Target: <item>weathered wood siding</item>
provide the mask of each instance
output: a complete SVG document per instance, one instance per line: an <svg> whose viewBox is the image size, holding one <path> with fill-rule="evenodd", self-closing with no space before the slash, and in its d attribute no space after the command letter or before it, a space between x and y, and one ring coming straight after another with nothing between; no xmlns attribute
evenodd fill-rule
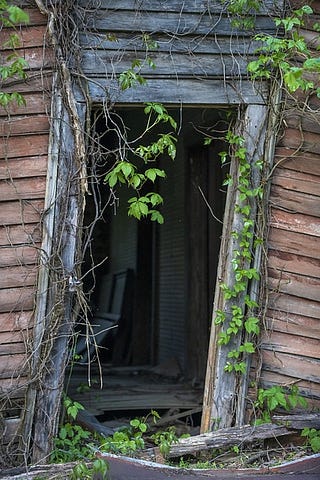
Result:
<svg viewBox="0 0 320 480"><path fill-rule="evenodd" d="M256 90L251 82L246 80L247 76L246 67L253 55L257 46L252 40L252 31L237 31L232 25L232 21L223 3L215 0L187 0L183 2L168 0L146 0L139 2L132 0L120 0L116 2L112 0L92 1L78 0L79 18L84 19L83 31L80 37L82 48L82 69L89 81L89 91L93 100L99 102L109 100L124 103L153 101L157 102L199 104L262 103L264 98ZM117 80L117 75L131 68L133 60L141 60L141 67L133 69L147 80L146 85L138 85L121 92ZM274 1L266 1L256 20L256 31L273 32L274 25L270 16L274 8ZM150 41L157 43L157 48L153 49L147 46ZM155 68L149 63L147 57L151 58ZM241 86L237 83L241 78Z"/></svg>
<svg viewBox="0 0 320 480"><path fill-rule="evenodd" d="M296 384L309 399L310 406L320 407L320 174L320 119L319 115L320 101L315 95L304 98L300 95L300 106L305 102L303 110L298 111L294 102L288 98L284 118L285 129L281 133L275 152L275 169L273 174L270 201L270 228L268 240L268 283L269 287L266 322L267 331L262 338L262 359L263 363L261 376L262 386L269 386L273 384L289 385ZM310 22L310 26L319 19L320 1L312 2L312 7L317 14ZM308 38L314 38L311 30L305 30L304 35Z"/></svg>
<svg viewBox="0 0 320 480"><path fill-rule="evenodd" d="M8 81L0 87L2 91L17 91L23 94L26 102L25 106L10 105L7 110L0 108L0 296L0 375L1 415L6 417L5 440L10 440L24 408L24 396L28 378L29 361L31 354L34 302L35 302L39 249L41 245L41 225L46 187L47 161L50 125L49 120L52 58L44 48L47 24L47 19L35 8L24 9L30 14L30 24L17 29L21 42L21 46L16 53L26 59L29 65L27 72L29 78L25 81ZM5 49L4 43L10 33L9 29L3 29L0 33L1 64L11 52Z"/></svg>

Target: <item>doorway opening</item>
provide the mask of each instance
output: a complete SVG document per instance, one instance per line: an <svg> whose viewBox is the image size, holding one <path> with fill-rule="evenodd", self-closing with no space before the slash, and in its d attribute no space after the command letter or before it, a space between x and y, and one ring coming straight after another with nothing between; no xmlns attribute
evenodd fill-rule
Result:
<svg viewBox="0 0 320 480"><path fill-rule="evenodd" d="M229 165L221 166L219 152L225 149L223 135L228 125L224 110L209 108L184 108L169 110L179 125L176 159L160 158L156 165L166 171L166 177L153 186L164 199L161 211L165 220L162 226L147 219L138 220L128 217L128 199L135 194L124 185L114 190L111 201L109 188L103 182L103 177L107 170L108 157L98 165L98 174L92 177L95 183L87 205L85 225L89 226L99 210L100 220L96 222L92 234L90 253L84 265L84 270L93 272L88 277L88 285L92 314L107 307L101 305L110 294L110 276L122 272L128 272L126 291L121 291L127 306L126 320L128 324L114 329L111 336L114 342L121 333L123 338L114 345L102 344L101 358L116 365L153 365L162 363L173 357L177 360L185 377L203 379L206 361L212 303L215 285L224 210L226 188L222 186ZM145 115L141 108L118 108L112 120L120 129L124 124L129 142L140 135L141 127L145 122ZM95 136L108 152L113 151L118 138L115 128L110 127L102 111L96 111L94 119ZM205 145L204 138L212 138L210 145ZM100 265L92 271L92 265Z"/></svg>
<svg viewBox="0 0 320 480"><path fill-rule="evenodd" d="M87 252L83 267L85 292L89 299L92 325L98 325L100 329L93 342L94 348L84 356L84 363L94 365L97 349L101 365L116 369L132 369L148 366L161 375L179 378L198 386L201 391L205 375L217 267L218 263L226 193L223 181L229 170L229 164L221 165L219 152L227 149L223 139L229 124L225 110L215 108L169 108L169 112L178 124L176 160L158 157L156 167L165 170L167 176L149 187L161 195L165 201L161 207L164 223L159 225L148 218L138 220L128 216L128 199L135 195L125 184L110 191L104 180L110 161L114 163L120 131L125 130L128 143L138 137L145 122L143 108L121 107L107 118L101 109L93 113L93 141L101 146L100 162L93 161L85 218ZM193 408L193 400L186 403L185 408ZM202 399L201 394L197 401L200 407ZM149 135L145 141L150 142L153 137Z"/></svg>

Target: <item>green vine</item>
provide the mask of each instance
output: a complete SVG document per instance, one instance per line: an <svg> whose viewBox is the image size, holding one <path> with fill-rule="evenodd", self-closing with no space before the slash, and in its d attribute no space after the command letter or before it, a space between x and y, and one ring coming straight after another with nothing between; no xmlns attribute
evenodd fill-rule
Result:
<svg viewBox="0 0 320 480"><path fill-rule="evenodd" d="M252 208L251 204L254 197L262 198L262 186L252 187L251 182L252 167L247 160L247 152L244 138L228 131L225 139L233 149L233 154L239 165L238 169L239 173L237 189L239 193L239 203L235 205L235 210L242 218L242 227L240 231L233 231L232 235L237 241L239 247L233 251L232 268L233 266L234 280L232 287L224 283L219 283L225 300L232 300L246 292L249 280L255 279L259 281L259 273L256 269L251 267L253 257L252 250L252 243L255 247L262 240L258 238L254 239L254 223L251 217ZM250 336L257 336L260 330L259 320L252 312L259 306L249 295L245 295L244 303L245 309L236 304L231 305L231 316L227 328L219 332L218 345L227 345L233 336L242 335L243 327ZM243 354L251 354L255 352L253 341L244 341L237 349L231 350L228 354L229 360L224 367L225 371L244 373L246 369L246 363L242 360ZM227 319L227 312L218 309L215 319L215 325L223 325ZM228 159L228 152L220 152L222 164ZM223 184L228 185L232 184L232 178L228 175ZM255 165L256 168L262 168L262 164L259 160Z"/></svg>
<svg viewBox="0 0 320 480"><path fill-rule="evenodd" d="M21 44L19 36L15 33L11 33L8 39L3 46L6 48L11 50L11 52L5 59L5 64L0 66L0 79L2 84L9 79L26 79L27 77L25 70L28 66L27 61L15 51ZM6 0L0 0L0 21L5 28L14 29L17 24L25 24L29 23L29 15L16 5L8 4ZM11 92L0 91L0 105L6 109L10 103L15 102L19 105L25 105L25 99L19 92Z"/></svg>

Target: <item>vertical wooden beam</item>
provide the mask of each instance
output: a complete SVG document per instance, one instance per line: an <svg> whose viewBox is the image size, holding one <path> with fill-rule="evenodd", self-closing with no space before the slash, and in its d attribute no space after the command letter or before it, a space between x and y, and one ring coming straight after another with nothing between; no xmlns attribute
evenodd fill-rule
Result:
<svg viewBox="0 0 320 480"><path fill-rule="evenodd" d="M224 368L228 359L228 353L232 350L239 348L241 341L241 334L232 337L228 345L219 346L217 342L221 328L226 329L231 318L231 306L236 305L244 309L244 300L246 292L244 292L235 299L226 301L218 284L225 283L231 288L235 281L231 261L234 256L233 252L239 248L239 240L231 236L234 231L240 232L242 228L242 218L235 210L235 206L239 201L239 193L237 189L239 173L236 160L232 159L230 173L233 181L228 190L226 202L222 240L221 244L213 311L222 310L227 315L223 327L214 325L214 312L211 330L204 395L201 432L209 431L213 428L221 428L228 427L234 424L237 410L239 380L238 375L233 372L229 373L225 372ZM264 158L264 152L268 107L264 105L249 105L245 111L236 132L246 140L247 158L252 167L254 185L260 181L259 170L254 166L256 161ZM251 206L251 217L255 222L257 209L256 201Z"/></svg>

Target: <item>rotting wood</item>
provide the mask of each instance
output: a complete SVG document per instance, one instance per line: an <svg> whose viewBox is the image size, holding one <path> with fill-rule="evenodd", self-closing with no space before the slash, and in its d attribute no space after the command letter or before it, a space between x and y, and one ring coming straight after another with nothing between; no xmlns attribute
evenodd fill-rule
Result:
<svg viewBox="0 0 320 480"><path fill-rule="evenodd" d="M320 156L309 152L300 152L293 148L285 147L281 147L277 146L275 152L275 163L277 167L289 169L320 176Z"/></svg>
<svg viewBox="0 0 320 480"><path fill-rule="evenodd" d="M310 211L305 215L297 213L294 213L279 209L274 205L271 210L270 225L280 229L291 231L297 233L301 233L315 236L320 237L320 224L318 218L312 216L312 211Z"/></svg>
<svg viewBox="0 0 320 480"><path fill-rule="evenodd" d="M283 229L271 227L269 231L268 240L268 246L269 250L285 251L291 253L299 254L316 259L320 260L320 245L319 238L315 236L308 235L303 233L297 232L286 231Z"/></svg>
<svg viewBox="0 0 320 480"><path fill-rule="evenodd" d="M246 425L239 427L232 427L218 430L214 432L210 432L182 439L178 442L172 445L171 445L169 453L167 455L168 458L174 458L181 457L185 455L196 455L197 453L220 448L227 448L236 445L246 445L260 440L264 440L272 438L278 438L282 436L286 436L291 434L293 429L289 429L285 426L272 424L270 423L257 426Z"/></svg>
<svg viewBox="0 0 320 480"><path fill-rule="evenodd" d="M270 268L268 271L268 285L271 291L274 291L288 294L306 299L318 301L319 299L320 278L309 277L275 270Z"/></svg>
<svg viewBox="0 0 320 480"><path fill-rule="evenodd" d="M273 350L276 352L281 352L293 354L320 360L320 340L312 338L303 337L303 330L300 335L301 336L287 334L287 333L272 331L274 332L266 332L262 334L261 339L261 348L265 348L269 350Z"/></svg>
<svg viewBox="0 0 320 480"><path fill-rule="evenodd" d="M311 277L320 278L320 260L318 259L303 256L303 251L300 256L293 253L288 253L285 251L274 250L270 250L268 257L268 267L276 270L281 271L288 272Z"/></svg>
<svg viewBox="0 0 320 480"><path fill-rule="evenodd" d="M299 172L293 170L282 168L277 168L274 173L272 179L273 185L276 185L285 189L297 191L304 193L313 195L320 196L320 176Z"/></svg>
<svg viewBox="0 0 320 480"><path fill-rule="evenodd" d="M272 310L271 308L267 310L265 320L266 329L270 331L274 331L288 333L300 337L303 332L303 337L301 338L307 337L316 339L320 340L319 318L308 317L291 313L284 312L277 310ZM301 325L303 325L303 331L302 333Z"/></svg>
<svg viewBox="0 0 320 480"><path fill-rule="evenodd" d="M241 340L241 335L232 338L227 346L217 346L217 340L220 329L213 324L211 330L205 386L204 392L203 411L201 427L201 432L211 431L215 422L222 427L230 427L235 420L237 397L236 391L237 385L237 376L234 372L226 373L224 368L228 359L228 352L239 347ZM242 309L244 305L244 294L231 301L225 301L218 282L223 282L230 286L234 283L233 273L229 267L233 255L233 251L237 249L239 240L230 235L232 231L239 231L241 227L241 216L234 212L234 206L237 202L236 180L237 174L236 162L234 160L231 164L230 174L234 180L232 188L229 185L225 209L224 226L220 251L220 257L217 275L218 279L213 307L213 313L217 310L225 311L230 317L231 305L238 305ZM248 160L252 165L263 157L267 117L267 108L262 106L249 105L243 118L244 126L241 134L247 139L247 152ZM254 221L257 207L255 203L252 208L251 215ZM228 323L224 323L224 329Z"/></svg>
<svg viewBox="0 0 320 480"><path fill-rule="evenodd" d="M319 196L311 195L300 192L283 189L283 188L273 184L271 191L270 200L271 205L277 208L281 208L290 213L297 213L309 215L311 212L313 216L320 217L320 207Z"/></svg>
<svg viewBox="0 0 320 480"><path fill-rule="evenodd" d="M318 360L306 357L299 357L290 353L276 352L264 348L261 352L264 370L278 373L280 372L287 376L291 377L293 379L301 379L312 382L319 383L319 377L320 361Z"/></svg>

